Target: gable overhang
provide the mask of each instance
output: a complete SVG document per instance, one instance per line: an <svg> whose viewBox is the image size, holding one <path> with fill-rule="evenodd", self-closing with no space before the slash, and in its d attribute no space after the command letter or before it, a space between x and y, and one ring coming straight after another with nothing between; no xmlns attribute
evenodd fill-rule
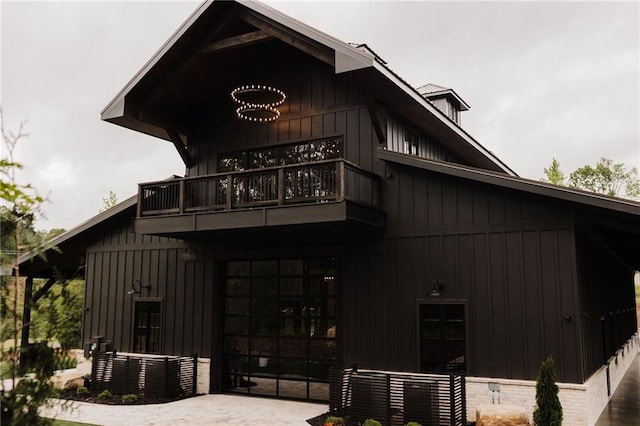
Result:
<svg viewBox="0 0 640 426"><path fill-rule="evenodd" d="M101 112L101 119L128 128L166 140L171 140L167 129L177 130L174 124L139 108L131 94L142 84L143 80L151 77L160 80L161 76L150 75L163 65L167 73L173 72L192 57L214 49L197 37L215 35L215 27L221 28L233 18L238 18L257 28L254 36L250 33L228 38L229 46L222 46L222 42L216 45L215 50L232 49L234 42L240 47L273 39L277 39L288 45L298 49L335 68L337 74L367 67L371 67L374 61L374 56L336 39L259 2L248 1L244 2L211 0L202 2L199 6L107 105Z"/></svg>
<svg viewBox="0 0 640 426"><path fill-rule="evenodd" d="M174 74L189 60L205 51L241 48L270 40L277 40L333 67L335 74L342 76L366 91L374 99L403 115L414 124L429 133L453 153L474 166L512 175L517 174L423 97L412 87L389 69L373 52L341 41L261 3L252 1L240 2L214 0L203 2L187 19L102 111L100 119L175 143L170 134L181 134L185 142L188 129L175 118L175 114L157 115L139 103L153 103L136 98L144 85L144 90L162 92L162 86L170 83ZM239 18L253 27L251 31L221 40L211 45L206 39L229 23L234 18ZM155 101L163 95L154 94L147 97Z"/></svg>
<svg viewBox="0 0 640 426"><path fill-rule="evenodd" d="M424 93L423 96L429 99L442 98L448 98L452 100L459 105L459 109L462 111L466 111L470 109L470 106L452 89L445 89L447 90L433 91L435 92Z"/></svg>
<svg viewBox="0 0 640 426"><path fill-rule="evenodd" d="M379 148L376 156L381 160L417 169L441 174L543 197L562 203L568 203L578 211L577 220L583 221L576 226L583 226L586 231L598 236L596 238L615 252L617 257L631 270L640 270L640 202L583 191L519 177L460 165L418 158L414 156L392 152Z"/></svg>

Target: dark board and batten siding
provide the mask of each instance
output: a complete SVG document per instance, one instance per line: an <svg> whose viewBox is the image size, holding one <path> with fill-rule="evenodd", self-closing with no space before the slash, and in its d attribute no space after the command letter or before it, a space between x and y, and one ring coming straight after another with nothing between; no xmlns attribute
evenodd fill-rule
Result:
<svg viewBox="0 0 640 426"><path fill-rule="evenodd" d="M83 325L83 340L99 335L113 342L113 347L120 351L133 351L134 304L136 300L158 300L162 302L161 353L172 355L187 355L195 353L203 357L210 356L212 348L210 335L213 295L213 261L184 261L186 245L182 241L168 238L134 234L130 225L106 236L87 249L86 270L85 318ZM136 279L152 286L149 290L141 289L141 294L135 296L127 294Z"/></svg>
<svg viewBox="0 0 640 426"><path fill-rule="evenodd" d="M387 136L386 145L386 149L393 152L416 155L421 158L433 160L465 164L462 160L446 149L434 139L410 124L393 113L389 113L386 118L386 130ZM412 139L416 145L417 152L409 152L405 142L412 143L406 139Z"/></svg>
<svg viewBox="0 0 640 426"><path fill-rule="evenodd" d="M280 120L267 124L254 124L233 120L226 122L211 109L211 120L189 136L189 149L194 161L189 177L217 173L218 154L320 138L343 137L343 158L382 177L385 229L358 241L342 228L308 226L303 242L295 232L278 233L278 239L255 248L256 233L233 233L231 247L212 239L203 256L194 256L189 242L134 234L128 223L87 250L87 283L84 339L101 334L121 351L132 350L134 297L126 294L135 280L153 284L149 293L143 288L141 296L163 301L162 353L173 355L197 353L221 364L223 300L218 271L226 259L274 258L299 255L301 247L309 257L335 256L340 258L337 297L337 363L358 362L361 367L387 370L418 371L418 304L445 300L466 304L466 366L468 375L534 380L541 361L551 354L555 359L559 381L582 383L598 365L597 345L602 336L580 313L595 312L600 293L590 291L592 280L605 279L608 268L616 267L615 282L626 278L610 258L591 273L589 265L598 263L599 252L576 238L576 208L553 199L377 160L376 154L379 144L366 100L358 90L324 64L302 62L297 68L262 77L287 93ZM419 157L462 163L426 134L415 130L388 111L381 120L388 150L404 153L407 130L413 134ZM434 277L446 285L439 299L429 295ZM611 334L605 344L613 349L624 334ZM213 370L214 382L221 383L221 370ZM619 310L615 301L606 306ZM619 318L610 325L627 321Z"/></svg>
<svg viewBox="0 0 640 426"><path fill-rule="evenodd" d="M579 321L562 321L562 315L575 313L578 308L575 296L573 211L542 199L467 181L390 165L392 178L386 181L385 196L387 227L382 250L372 258L353 253L354 260L345 262L345 282L358 287L345 288L345 334L356 338L346 342L345 360L357 360L368 367L415 371L418 363L416 318L418 302L436 302L440 299L460 301L467 304L467 373L475 376L535 379L541 361L549 354L555 357L559 376L564 381L581 382L580 366L574 361L578 348L577 333ZM446 289L441 298L431 298L428 294L434 277L445 283Z"/></svg>
<svg viewBox="0 0 640 426"><path fill-rule="evenodd" d="M280 107L281 115L279 120L266 124L254 124L234 119L231 123L217 123L213 121L203 127L194 137L190 138L190 149L195 161L194 167L188 171L189 177L217 173L217 154L273 145L279 145L326 137L342 136L344 140L344 158L367 170L372 170L377 142L370 115L360 92L355 88L334 75L330 67L323 65L302 65L300 68L262 78L281 89L287 94L287 101Z"/></svg>
<svg viewBox="0 0 640 426"><path fill-rule="evenodd" d="M583 360L583 374L586 379L601 367L637 330L636 313L634 303L634 289L633 278L634 272L613 255L585 231L579 228L577 234L577 258L580 289L580 299L583 325L581 338L584 349Z"/></svg>

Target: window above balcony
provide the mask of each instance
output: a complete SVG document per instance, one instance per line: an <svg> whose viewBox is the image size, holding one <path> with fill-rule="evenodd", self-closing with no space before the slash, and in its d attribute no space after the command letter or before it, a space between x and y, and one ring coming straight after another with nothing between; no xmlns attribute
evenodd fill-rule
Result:
<svg viewBox="0 0 640 426"><path fill-rule="evenodd" d="M384 215L381 209L380 177L342 159L342 138L331 138L287 145L228 153L219 156L218 173L214 174L140 184L139 189L136 232L160 235L187 235L194 232L215 230L327 223L357 223L384 227Z"/></svg>
<svg viewBox="0 0 640 426"><path fill-rule="evenodd" d="M218 173L248 170L312 162L337 159L342 158L343 150L343 142L342 137L336 137L300 142L291 144L231 152L220 154L218 158Z"/></svg>

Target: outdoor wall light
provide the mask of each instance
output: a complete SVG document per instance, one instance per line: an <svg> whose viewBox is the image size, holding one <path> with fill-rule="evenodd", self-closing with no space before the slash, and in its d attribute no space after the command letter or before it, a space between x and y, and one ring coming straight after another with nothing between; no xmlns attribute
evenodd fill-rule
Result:
<svg viewBox="0 0 640 426"><path fill-rule="evenodd" d="M142 284L140 280L136 280L132 283L132 287L131 290L126 293L129 295L141 294L141 289L143 288L147 289L148 292L151 287L151 284ZM136 283L138 287L137 289L136 287Z"/></svg>
<svg viewBox="0 0 640 426"><path fill-rule="evenodd" d="M435 297L437 297L441 295L441 294L444 290L444 284L439 281L437 277L436 276L433 280L432 285L432 289L430 293L430 296Z"/></svg>

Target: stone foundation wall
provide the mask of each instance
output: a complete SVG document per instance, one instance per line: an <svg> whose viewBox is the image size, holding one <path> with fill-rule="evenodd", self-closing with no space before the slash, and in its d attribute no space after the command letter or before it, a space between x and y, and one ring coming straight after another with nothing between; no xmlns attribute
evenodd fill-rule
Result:
<svg viewBox="0 0 640 426"><path fill-rule="evenodd" d="M585 384L558 383L560 401L562 405L564 418L563 424L575 426L589 426L594 425L621 381L634 359L640 352L640 333L636 333L613 357L609 359L608 363L591 376ZM477 407L488 404L505 404L518 406L524 409L531 422L535 404L535 381L472 377L466 377L467 419L471 421L475 419ZM498 383L500 387L500 394L489 392L489 383ZM610 395L607 394L607 369L609 374L610 386Z"/></svg>
<svg viewBox="0 0 640 426"><path fill-rule="evenodd" d="M197 367L197 385L196 392L199 394L209 394L210 378L210 359L202 358L198 358Z"/></svg>

